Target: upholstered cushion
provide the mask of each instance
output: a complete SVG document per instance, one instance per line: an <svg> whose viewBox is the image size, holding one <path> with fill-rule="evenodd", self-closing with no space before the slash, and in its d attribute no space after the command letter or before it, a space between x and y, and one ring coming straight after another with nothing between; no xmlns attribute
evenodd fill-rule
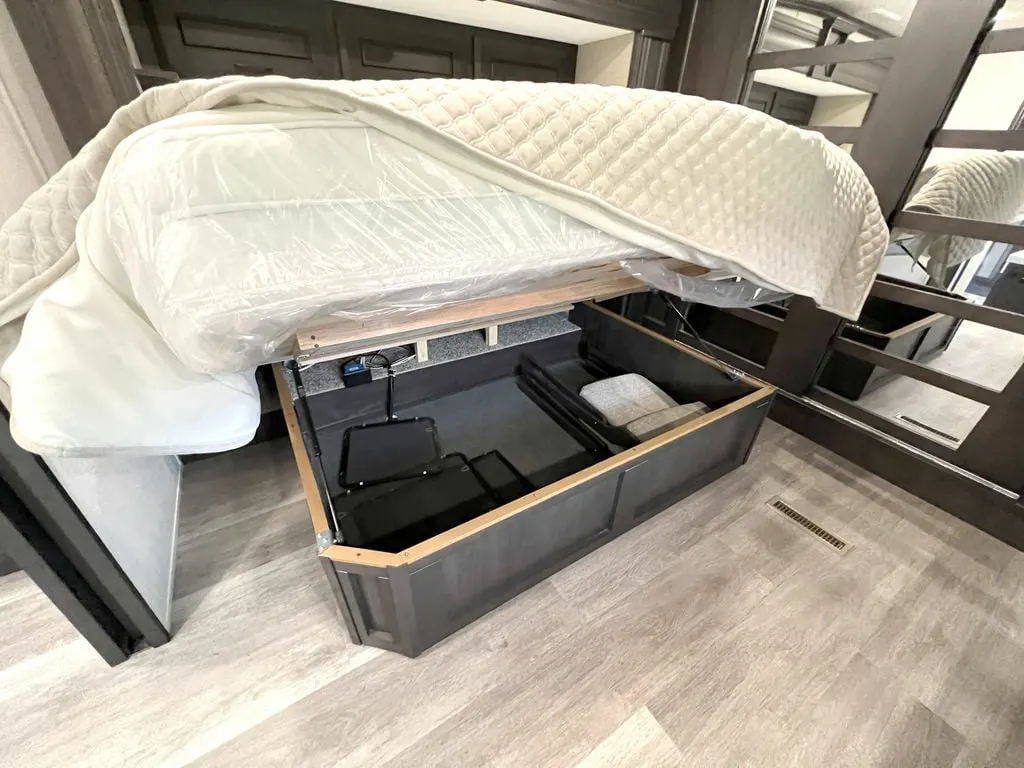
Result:
<svg viewBox="0 0 1024 768"><path fill-rule="evenodd" d="M626 429L640 441L646 440L668 431L708 413L710 409L701 402L693 402L658 411L636 419L627 424Z"/></svg>
<svg viewBox="0 0 1024 768"><path fill-rule="evenodd" d="M608 422L614 426L621 426L655 412L674 407L678 404L666 393L646 378L638 374L627 374L593 382L582 387L580 391L581 397L603 414Z"/></svg>

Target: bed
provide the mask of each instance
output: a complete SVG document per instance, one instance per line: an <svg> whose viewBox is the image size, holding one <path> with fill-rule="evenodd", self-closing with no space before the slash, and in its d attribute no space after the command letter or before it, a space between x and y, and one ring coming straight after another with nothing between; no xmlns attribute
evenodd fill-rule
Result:
<svg viewBox="0 0 1024 768"><path fill-rule="evenodd" d="M176 453L244 444L260 420L252 368L294 354L306 327L372 326L376 329L483 301L533 297L554 286L568 302L656 285L692 298L796 292L845 317L857 317L889 236L869 183L849 156L812 132L801 131L746 108L675 94L593 86L475 81L319 82L269 78L226 78L180 83L148 91L118 113L107 128L0 230L0 258L32 262L24 274L8 270L0 304L0 323L25 321L20 343L2 370L12 394L12 431L29 450L77 455L123 451Z"/></svg>

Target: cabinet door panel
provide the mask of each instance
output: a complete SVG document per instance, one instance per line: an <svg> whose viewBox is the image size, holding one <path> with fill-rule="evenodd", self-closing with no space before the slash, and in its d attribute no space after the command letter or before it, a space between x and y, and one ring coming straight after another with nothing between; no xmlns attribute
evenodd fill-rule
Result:
<svg viewBox="0 0 1024 768"><path fill-rule="evenodd" d="M342 75L349 79L404 79L426 77L467 78L471 76L472 38L469 28L408 15L339 4L335 11Z"/></svg>
<svg viewBox="0 0 1024 768"><path fill-rule="evenodd" d="M159 0L152 4L159 37L166 51L170 67L183 78L208 77L231 74L254 75L274 74L310 78L337 78L340 74L336 53L337 45L330 23L330 8L312 0L299 0L284 4L271 0L251 0L243 3L230 0Z"/></svg>
<svg viewBox="0 0 1024 768"><path fill-rule="evenodd" d="M577 51L577 47L569 44L482 30L478 30L474 37L474 77L495 80L512 80L542 82L574 82Z"/></svg>

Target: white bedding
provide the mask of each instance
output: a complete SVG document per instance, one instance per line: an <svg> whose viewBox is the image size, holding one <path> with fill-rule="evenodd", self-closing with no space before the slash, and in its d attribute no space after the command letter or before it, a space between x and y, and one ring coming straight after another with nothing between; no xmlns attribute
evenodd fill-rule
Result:
<svg viewBox="0 0 1024 768"><path fill-rule="evenodd" d="M196 372L234 373L273 359L307 320L320 313L360 318L427 308L468 297L500 295L572 269L648 255L649 251L609 235L522 194L508 191L440 161L347 116L323 112L243 107L177 116L134 135L120 146L107 169L87 225L97 245L86 254L108 276L123 265L141 308L181 361Z"/></svg>
<svg viewBox="0 0 1024 768"><path fill-rule="evenodd" d="M824 139L745 108L676 94L587 86L469 81L323 82L260 77L185 82L148 91L115 115L109 126L0 229L0 325L17 321L29 306L21 342L2 370L13 400L12 431L22 445L41 452L77 455L137 449L142 452L217 450L246 442L259 423L251 372L238 369L258 362L308 313L336 310L359 312L421 305L425 297L514 289L519 280L648 251L729 270L773 287L811 297L826 309L856 318L889 237L870 184L851 158ZM383 158L396 158L417 170L396 180Z"/></svg>

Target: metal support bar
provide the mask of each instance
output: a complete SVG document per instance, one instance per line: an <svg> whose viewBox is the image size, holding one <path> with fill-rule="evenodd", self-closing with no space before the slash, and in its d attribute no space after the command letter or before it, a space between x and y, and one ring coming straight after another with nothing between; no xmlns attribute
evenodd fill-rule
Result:
<svg viewBox="0 0 1024 768"><path fill-rule="evenodd" d="M917 307L923 309L956 317L966 320L1017 333L1024 334L1024 315L952 298L940 294L890 283L877 279L871 291L872 296Z"/></svg>
<svg viewBox="0 0 1024 768"><path fill-rule="evenodd" d="M784 319L750 308L722 308L723 312L736 316L766 329L779 332L784 324Z"/></svg>
<svg viewBox="0 0 1024 768"><path fill-rule="evenodd" d="M1000 391L945 373L846 338L837 338L834 344L834 351L899 373L944 390L986 405L994 405L1000 398Z"/></svg>
<svg viewBox="0 0 1024 768"><path fill-rule="evenodd" d="M25 451L13 441L9 429L8 414L3 411L0 415L0 475L64 556L127 631L134 636L143 638L152 646L162 645L170 639L169 629L162 624L77 506L40 458Z"/></svg>
<svg viewBox="0 0 1024 768"><path fill-rule="evenodd" d="M1024 246L1024 226L938 215L914 211L904 210L896 215L894 222L895 226L939 234L968 237L974 239L1005 243Z"/></svg>
<svg viewBox="0 0 1024 768"><path fill-rule="evenodd" d="M1024 151L1024 130L938 130L935 135L931 146L937 147L962 148L1008 151Z"/></svg>
<svg viewBox="0 0 1024 768"><path fill-rule="evenodd" d="M808 48L759 53L751 56L749 70L804 67L866 61L895 57L902 41L898 38L886 38L878 41L830 45Z"/></svg>
<svg viewBox="0 0 1024 768"><path fill-rule="evenodd" d="M0 480L0 537L6 551L14 561L33 581L107 663L113 666L127 660L131 653L136 639L116 618L37 521L7 483Z"/></svg>
<svg viewBox="0 0 1024 768"><path fill-rule="evenodd" d="M1024 28L993 30L988 33L980 49L980 54L988 54L1019 51L1024 50Z"/></svg>
<svg viewBox="0 0 1024 768"><path fill-rule="evenodd" d="M894 420L871 411L846 398L817 386L808 394L810 398L849 417L888 434L903 442L952 464L957 464L956 448L941 443Z"/></svg>

